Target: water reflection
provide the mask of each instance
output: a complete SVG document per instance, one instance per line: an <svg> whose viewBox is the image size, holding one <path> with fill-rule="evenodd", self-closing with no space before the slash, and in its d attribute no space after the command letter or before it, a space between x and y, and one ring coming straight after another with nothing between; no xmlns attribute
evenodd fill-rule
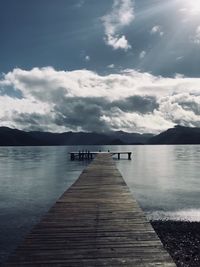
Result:
<svg viewBox="0 0 200 267"><path fill-rule="evenodd" d="M134 159L130 162L118 162L118 166L126 181L143 208L147 211L173 211L192 208L198 209L200 206L200 181L199 177L200 169L200 146L134 146Z"/></svg>

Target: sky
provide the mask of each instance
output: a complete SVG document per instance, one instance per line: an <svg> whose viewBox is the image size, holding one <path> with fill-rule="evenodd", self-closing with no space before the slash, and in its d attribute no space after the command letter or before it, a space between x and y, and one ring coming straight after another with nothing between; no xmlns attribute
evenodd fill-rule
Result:
<svg viewBox="0 0 200 267"><path fill-rule="evenodd" d="M87 131L106 132L112 130L121 130L130 132L149 133L158 133L179 124L185 126L200 127L200 0L74 0L17 0L0 0L0 125L29 131L36 130L57 132L72 131Z"/></svg>

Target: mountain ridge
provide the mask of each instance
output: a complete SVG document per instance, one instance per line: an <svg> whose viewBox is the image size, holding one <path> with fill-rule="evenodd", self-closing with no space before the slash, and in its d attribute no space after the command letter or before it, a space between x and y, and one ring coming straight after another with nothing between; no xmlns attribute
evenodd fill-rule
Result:
<svg viewBox="0 0 200 267"><path fill-rule="evenodd" d="M35 131L24 131L16 129L12 129L8 127L0 127L0 146L51 146L74 145L140 145L138 144L147 145L157 145L161 144L165 145L180 144L200 144L200 128L195 128L180 126L178 125L173 128L171 128L157 135L146 133L142 134L136 133L130 133L122 131L111 131L107 133L85 132L74 132L70 131L68 132L58 133Z"/></svg>
<svg viewBox="0 0 200 267"><path fill-rule="evenodd" d="M88 132L70 132L72 131L62 133L58 133L35 131L31 131L29 132L16 129L12 129L8 127L0 127L0 146L51 146L56 145L54 146L65 145L112 145L139 144L144 144L148 142L149 138L153 136L148 134L129 133L121 131L115 132L102 133Z"/></svg>
<svg viewBox="0 0 200 267"><path fill-rule="evenodd" d="M194 127L188 127L177 125L173 128L171 128L151 138L150 139L148 142L150 144L162 144L171 145L175 144L179 145L186 144L200 144L200 128Z"/></svg>

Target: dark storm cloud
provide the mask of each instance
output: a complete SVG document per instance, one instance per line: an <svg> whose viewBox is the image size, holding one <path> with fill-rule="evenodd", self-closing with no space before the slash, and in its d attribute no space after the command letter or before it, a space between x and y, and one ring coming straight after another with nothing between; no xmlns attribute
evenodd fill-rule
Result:
<svg viewBox="0 0 200 267"><path fill-rule="evenodd" d="M82 98L78 97L63 98L59 103L59 104L55 106L54 111L56 115L55 123L58 125L64 125L76 130L80 128L86 131L106 131L110 130L110 126L106 122L101 119L105 115L109 117L113 116L113 114L121 111L126 112L134 112L144 114L153 112L153 110L158 108L158 104L156 101L155 97L149 96L132 96L122 100L114 101L109 101L108 99L100 97L92 98L86 97Z"/></svg>
<svg viewBox="0 0 200 267"><path fill-rule="evenodd" d="M13 115L13 120L14 124L21 125L21 126L24 130L33 131L44 131L44 129L48 130L48 125L52 120L51 114L44 114L42 115L35 112L31 113L22 113L18 112Z"/></svg>
<svg viewBox="0 0 200 267"><path fill-rule="evenodd" d="M158 109L159 105L157 102L156 98L152 96L144 96L134 95L136 96L131 96L120 101L120 100L112 102L112 105L119 108L120 109L125 112L137 112L142 114L151 113L156 109Z"/></svg>
<svg viewBox="0 0 200 267"><path fill-rule="evenodd" d="M86 131L105 131L109 129L108 125L101 119L105 111L106 103L105 99L101 98L86 98L74 97L72 98L64 98L59 104L55 106L54 111L56 115L55 119L55 123L58 125L70 127L71 129L76 130L80 129Z"/></svg>
<svg viewBox="0 0 200 267"><path fill-rule="evenodd" d="M187 100L187 99L178 103L180 104L178 105L183 106L181 107L187 111L192 111L195 113L193 114L200 115L200 103L196 102L193 98L193 100Z"/></svg>

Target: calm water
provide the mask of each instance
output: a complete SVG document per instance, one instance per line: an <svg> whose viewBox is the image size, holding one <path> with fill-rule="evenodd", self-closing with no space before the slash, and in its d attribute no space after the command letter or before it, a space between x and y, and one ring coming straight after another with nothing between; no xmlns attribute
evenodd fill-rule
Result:
<svg viewBox="0 0 200 267"><path fill-rule="evenodd" d="M41 217L51 206L55 201L77 178L87 163L86 162L70 161L67 152L73 150L78 150L82 147L0 147L0 154L0 249L0 262L5 260L10 251L14 249L33 225L39 221ZM125 160L116 161L117 166L123 175L131 190L150 219L199 220L200 220L200 146L106 146L100 147L89 147L90 151L96 149L116 151L133 151L133 158L131 161Z"/></svg>

